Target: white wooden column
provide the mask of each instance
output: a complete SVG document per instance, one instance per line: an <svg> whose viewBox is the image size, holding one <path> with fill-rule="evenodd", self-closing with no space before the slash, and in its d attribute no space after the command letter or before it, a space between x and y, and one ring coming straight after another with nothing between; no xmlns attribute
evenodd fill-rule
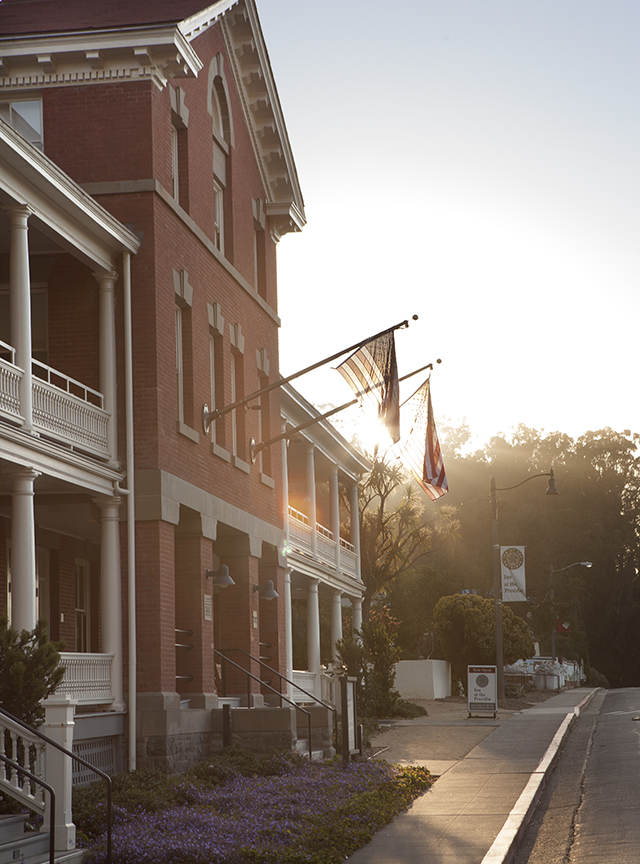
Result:
<svg viewBox="0 0 640 864"><path fill-rule="evenodd" d="M362 625L362 598L352 598L352 612L353 628L354 632L357 631L361 631Z"/></svg>
<svg viewBox="0 0 640 864"><path fill-rule="evenodd" d="M335 543L335 565L337 570L340 571L341 564L340 557L340 512L339 497L338 468L335 464L331 469L329 480L330 484L330 526Z"/></svg>
<svg viewBox="0 0 640 864"><path fill-rule="evenodd" d="M292 623L292 605L291 568L285 568L284 573L284 601L285 623L285 648L286 660L285 665L286 669L285 673L290 682L292 681L293 673L293 646ZM293 697L293 688L291 683L287 684L287 695L291 700Z"/></svg>
<svg viewBox="0 0 640 864"><path fill-rule="evenodd" d="M96 500L101 512L101 548L100 552L101 570L101 609L102 653L113 654L111 669L111 692L114 698L111 709L115 711L122 711L126 708L123 695L122 604L119 522L119 511L122 499L118 497Z"/></svg>
<svg viewBox="0 0 640 864"><path fill-rule="evenodd" d="M316 496L315 468L314 451L315 449L313 444L308 444L306 451L306 490L307 512L311 529L311 540L313 557L317 560L317 519Z"/></svg>
<svg viewBox="0 0 640 864"><path fill-rule="evenodd" d="M332 655L334 662L338 662L338 653L336 647L336 643L343 637L342 620L342 606L341 601L343 592L338 589L334 589L332 594L331 617L331 631Z"/></svg>
<svg viewBox="0 0 640 864"><path fill-rule="evenodd" d="M36 593L36 560L35 537L34 496L34 482L39 473L28 468L12 474L11 570L12 594L12 626L17 630L34 630L36 623L37 608Z"/></svg>
<svg viewBox="0 0 640 864"><path fill-rule="evenodd" d="M10 218L10 311L11 343L15 350L16 365L23 370L20 386L20 411L24 421L23 430L31 432L33 428L32 361L31 308L29 258L28 229L27 223L31 212L27 207L16 207L8 210Z"/></svg>
<svg viewBox="0 0 640 864"><path fill-rule="evenodd" d="M281 442L282 470L283 494L283 522L285 529L285 542L284 551L285 557L289 550L289 498L288 475L288 443L285 438ZM286 431L286 424L282 424L281 429L283 433Z"/></svg>
<svg viewBox="0 0 640 864"><path fill-rule="evenodd" d="M354 482L349 488L350 512L351 542L354 548L354 552L356 557L356 576L361 579L360 537L359 530L359 514L358 491L358 484Z"/></svg>
<svg viewBox="0 0 640 864"><path fill-rule="evenodd" d="M100 310L99 321L99 361L100 389L104 397L104 408L110 415L107 430L107 439L110 458L110 464L119 464L117 458L117 379L116 346L115 307L115 284L118 274L114 272L99 271L93 274L99 285Z"/></svg>
<svg viewBox="0 0 640 864"><path fill-rule="evenodd" d="M320 636L319 595L318 587L319 585L319 579L313 577L308 579L307 598L307 635L308 665L309 669L316 677L316 687L320 687L319 680L321 669ZM315 694L319 695L319 690L316 689Z"/></svg>

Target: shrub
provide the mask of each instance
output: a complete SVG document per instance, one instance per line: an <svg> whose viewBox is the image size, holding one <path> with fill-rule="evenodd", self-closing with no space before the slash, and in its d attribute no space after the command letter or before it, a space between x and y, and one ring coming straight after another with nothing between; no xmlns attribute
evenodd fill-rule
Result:
<svg viewBox="0 0 640 864"><path fill-rule="evenodd" d="M8 625L8 620L5 618L0 620L0 668L2 672L0 679L0 702L3 709L32 726L39 726L44 721L44 708L40 702L55 691L62 681L65 669L61 664L59 650L64 650L64 642L53 643L49 640L45 620L40 620L33 631L23 630L19 632Z"/></svg>

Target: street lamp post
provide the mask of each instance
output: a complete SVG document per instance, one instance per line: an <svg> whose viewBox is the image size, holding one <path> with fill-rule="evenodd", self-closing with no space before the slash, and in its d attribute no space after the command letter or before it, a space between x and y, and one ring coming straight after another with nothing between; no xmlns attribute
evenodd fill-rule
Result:
<svg viewBox="0 0 640 864"><path fill-rule="evenodd" d="M562 568L554 569L553 565L550 565L550 574L549 578L550 596L552 607L552 614L555 619L555 614L553 578L555 574L559 573L576 566L581 566L589 568L592 567L592 562L586 561L581 562L575 562ZM551 642L551 652L552 660L556 661L556 637L555 620L554 620L552 625Z"/></svg>
<svg viewBox="0 0 640 864"><path fill-rule="evenodd" d="M537 477L549 477L549 484L546 491L546 495L558 495L553 469L549 472L533 475L513 486L507 487L497 487L495 479L491 477L491 511L493 555L495 630L497 681L498 702L505 700L502 621L501 612L502 598L502 584L500 562L500 548L498 536L498 517L497 492L512 490Z"/></svg>

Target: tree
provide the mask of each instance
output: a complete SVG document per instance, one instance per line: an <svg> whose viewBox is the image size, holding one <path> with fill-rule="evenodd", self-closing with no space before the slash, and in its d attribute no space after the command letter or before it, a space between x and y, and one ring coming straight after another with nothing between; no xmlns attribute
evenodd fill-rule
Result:
<svg viewBox="0 0 640 864"><path fill-rule="evenodd" d="M398 622L391 617L385 609L372 610L369 622L363 622L362 631L354 636L339 640L337 646L340 659L345 673L358 679L358 712L367 717L390 717L395 715L401 700L398 692L394 689L395 679L395 666L401 654L395 644Z"/></svg>
<svg viewBox="0 0 640 864"><path fill-rule="evenodd" d="M459 449L451 455L444 441L451 504L456 505L460 528L454 550L444 547L436 552L429 565L451 575L452 584L490 598L493 591L491 533L491 518L488 496L492 475L500 488L515 485L530 475L554 469L560 495L545 497L543 479L498 495L500 544L524 545L528 602L509 605L530 623L543 653L550 654L551 633L557 617L570 622L571 630L557 642L559 653L590 662L615 686L634 686L640 682L640 641L636 638L640 625L640 547L637 529L640 523L640 461L637 450L640 437L627 430L621 433L608 429L588 432L576 439L556 431L546 434L520 425L508 435L495 435L483 449L464 456ZM592 561L592 568L574 567L554 576L550 585L550 572L580 561Z"/></svg>
<svg viewBox="0 0 640 864"><path fill-rule="evenodd" d="M66 669L60 665L60 657L59 650L64 650L64 644L50 642L46 629L46 621L40 620L33 631L18 631L8 626L7 618L0 620L0 668L2 672L0 679L0 707L32 726L41 725L45 715L42 700L53 693L61 683Z"/></svg>
<svg viewBox="0 0 640 864"><path fill-rule="evenodd" d="M458 523L454 515L455 508L441 504L436 506L431 517L426 517L422 495L414 484L407 482L401 464L388 462L384 457L376 454L370 471L363 480L359 489L359 502L361 573L365 588L363 603L363 618L367 621L372 601L383 596L398 579L414 569L456 532Z"/></svg>
<svg viewBox="0 0 640 864"><path fill-rule="evenodd" d="M478 595L466 594L457 594L443 597L438 602L434 611L434 626L444 658L451 662L452 676L466 691L467 665L495 665L495 614L493 601ZM503 657L506 665L532 656L534 649L533 641L527 623L513 613L511 609L502 604Z"/></svg>

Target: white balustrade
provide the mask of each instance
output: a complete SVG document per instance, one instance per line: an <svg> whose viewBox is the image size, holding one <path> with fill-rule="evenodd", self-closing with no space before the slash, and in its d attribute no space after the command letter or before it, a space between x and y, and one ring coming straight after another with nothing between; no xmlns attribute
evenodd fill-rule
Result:
<svg viewBox="0 0 640 864"><path fill-rule="evenodd" d="M288 511L289 517L289 535L291 544L294 549L312 555L312 530L307 516L289 505ZM336 556L334 534L322 524L316 523L316 543L318 559L331 567L335 567ZM345 539L339 538L341 571L351 576L357 577L357 558L354 545Z"/></svg>
<svg viewBox="0 0 640 864"><path fill-rule="evenodd" d="M311 694L313 697L317 697L316 688L317 683L315 673L304 670L295 670L291 673L294 686L292 697L293 701L297 704L302 704L314 702L307 694Z"/></svg>
<svg viewBox="0 0 640 864"><path fill-rule="evenodd" d="M15 349L0 340L0 412L12 418L21 419L20 408L19 385L23 372L15 364Z"/></svg>
<svg viewBox="0 0 640 864"><path fill-rule="evenodd" d="M358 573L357 564L357 557L350 543L351 548L343 547L341 548L340 561L341 570L351 576L357 577Z"/></svg>
<svg viewBox="0 0 640 864"><path fill-rule="evenodd" d="M61 685L56 692L56 696L64 695L76 701L80 704L103 704L113 702L113 696L111 690L111 666L113 658L113 654L89 653L73 653L61 652L61 663L65 668L65 675Z"/></svg>
<svg viewBox="0 0 640 864"><path fill-rule="evenodd" d="M291 544L294 549L310 554L312 553L312 530L307 517L299 511L295 510L293 507L289 507L289 535Z"/></svg>
<svg viewBox="0 0 640 864"><path fill-rule="evenodd" d="M329 675L323 672L321 675L321 695L323 702L327 703L334 706L336 705L336 683L338 679L334 675Z"/></svg>
<svg viewBox="0 0 640 864"><path fill-rule="evenodd" d="M0 753L41 779L45 778L44 742L4 716L0 714ZM18 800L29 809L41 814L45 813L45 791L43 787L29 779L25 774L7 765L4 761L0 760L0 791Z"/></svg>
<svg viewBox="0 0 640 864"><path fill-rule="evenodd" d="M97 391L39 362L34 360L33 397L33 411L34 425L36 429L75 447L100 456L108 456L107 427L109 415L103 408L103 396Z"/></svg>
<svg viewBox="0 0 640 864"><path fill-rule="evenodd" d="M336 558L335 545L335 541L333 538L333 533L322 525L318 523L316 527L317 541L317 548L318 558L325 563L335 567Z"/></svg>

